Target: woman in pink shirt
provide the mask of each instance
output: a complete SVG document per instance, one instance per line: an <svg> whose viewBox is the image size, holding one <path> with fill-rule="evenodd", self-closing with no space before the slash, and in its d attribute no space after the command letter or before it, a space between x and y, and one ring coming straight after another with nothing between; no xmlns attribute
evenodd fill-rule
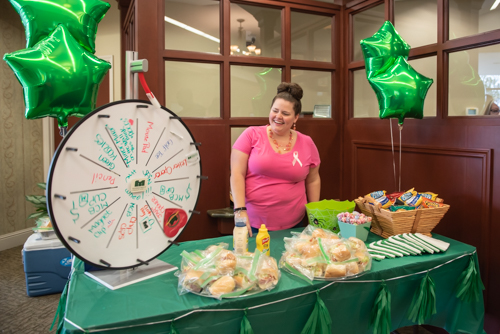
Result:
<svg viewBox="0 0 500 334"><path fill-rule="evenodd" d="M263 224L271 231L291 228L301 223L304 216L306 203L319 201L320 189L320 181L319 170L320 160L318 151L311 138L295 130L295 124L298 120L301 109L302 88L298 84L290 83L281 83L278 87L278 93L273 99L269 117L269 125L252 127L247 128L237 140L233 146L231 157L231 186L235 211L235 216L246 217L250 237Z"/></svg>

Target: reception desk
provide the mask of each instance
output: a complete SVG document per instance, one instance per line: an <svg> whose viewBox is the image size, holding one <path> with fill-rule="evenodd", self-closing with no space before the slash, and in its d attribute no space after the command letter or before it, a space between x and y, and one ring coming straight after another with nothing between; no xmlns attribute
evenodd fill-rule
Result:
<svg viewBox="0 0 500 334"><path fill-rule="evenodd" d="M282 270L278 286L272 290L242 298L218 300L191 294L179 296L177 290L178 278L171 272L113 291L101 285L81 272L75 271L70 279L66 303L61 315L62 323L60 328L63 333L170 333L172 322L178 333L239 333L241 321L246 310L248 319L255 333L300 333L308 319L315 304L317 290L329 311L332 321L332 332L346 334L372 333L370 326L371 311L383 281L391 294L391 310L392 330L415 324L408 319L408 312L414 293L428 271L435 284L437 313L427 320L426 324L444 328L451 333L483 333L484 309L482 295L478 301L464 302L457 298L455 288L457 279L467 267L471 258L478 262L475 247L437 235L433 236L451 244L445 253L423 255L373 261L372 271L354 279L334 282L315 281L311 284ZM191 251L221 242L232 244L232 236L186 242L171 247L157 258L180 267L182 250ZM290 230L271 232L271 255L279 260L284 249L283 237L291 237ZM368 242L379 240L379 236L370 233ZM255 246L255 237L249 239L250 252Z"/></svg>

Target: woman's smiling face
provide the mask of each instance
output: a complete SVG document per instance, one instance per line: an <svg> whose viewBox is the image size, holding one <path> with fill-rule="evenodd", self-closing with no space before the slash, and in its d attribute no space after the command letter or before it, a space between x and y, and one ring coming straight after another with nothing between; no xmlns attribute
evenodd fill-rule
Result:
<svg viewBox="0 0 500 334"><path fill-rule="evenodd" d="M271 126L272 131L278 135L283 135L288 134L293 125L293 123L297 121L299 115L295 115L293 108L293 103L280 98L277 98L274 102L271 108L269 116L269 123Z"/></svg>

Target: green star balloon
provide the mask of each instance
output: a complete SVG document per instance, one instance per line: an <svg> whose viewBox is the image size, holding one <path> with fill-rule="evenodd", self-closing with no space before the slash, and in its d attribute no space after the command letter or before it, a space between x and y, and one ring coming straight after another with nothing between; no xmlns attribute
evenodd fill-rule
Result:
<svg viewBox="0 0 500 334"><path fill-rule="evenodd" d="M364 56L367 78L370 78L384 72L394 63L397 58L401 56L407 59L411 47L402 39L390 21L386 21L378 31L372 36L366 39L360 41L361 48Z"/></svg>
<svg viewBox="0 0 500 334"><path fill-rule="evenodd" d="M83 117L95 108L96 100L99 86L107 71L112 67L109 63L100 59L83 49L80 45L72 36L64 25L60 25L46 38L38 43L32 48L18 51L4 55L4 59L14 72L24 89L25 115L27 119L35 119L48 116L57 118L60 127L67 127L67 118L71 115Z"/></svg>
<svg viewBox="0 0 500 334"><path fill-rule="evenodd" d="M433 80L422 75L415 71L407 62L403 56L399 56L396 60L394 64L382 74L372 77L368 79L374 90L378 98L380 111L379 115L381 119L390 118L398 118L400 126L402 125L405 117L423 119L423 110L424 100L428 90L433 82Z"/></svg>
<svg viewBox="0 0 500 334"><path fill-rule="evenodd" d="M60 24L64 24L69 30L73 36L84 48L93 53L95 52L95 40L98 24L102 19L110 7L110 4L100 0L9 0L12 5L21 17L24 26L27 43L25 48L30 48L47 36Z"/></svg>

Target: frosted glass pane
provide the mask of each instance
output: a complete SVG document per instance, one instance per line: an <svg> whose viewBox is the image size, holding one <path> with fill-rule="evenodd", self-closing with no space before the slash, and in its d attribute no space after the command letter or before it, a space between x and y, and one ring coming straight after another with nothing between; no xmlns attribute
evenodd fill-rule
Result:
<svg viewBox="0 0 500 334"><path fill-rule="evenodd" d="M363 56L360 45L360 41L367 38L372 36L376 32L378 31L385 21L384 5L383 4L353 15L353 48L352 53L354 61L363 60Z"/></svg>
<svg viewBox="0 0 500 334"><path fill-rule="evenodd" d="M437 96L437 59L436 55L431 57L423 58L414 60L410 60L409 63L417 72L425 76L434 80L427 93L426 97L424 101L424 117L436 116Z"/></svg>
<svg viewBox="0 0 500 334"><path fill-rule="evenodd" d="M366 77L366 73L364 69L362 70L358 70L353 72L354 85L354 94L353 101L354 99L353 110L353 117L357 118L378 117L379 113L379 108L378 101L375 94Z"/></svg>
<svg viewBox="0 0 500 334"><path fill-rule="evenodd" d="M232 147L237 139L241 134L247 127L232 127L231 130L231 147Z"/></svg>
<svg viewBox="0 0 500 334"><path fill-rule="evenodd" d="M301 101L302 105L302 111L314 111L314 105L331 105L331 91L332 87L331 80L332 74L329 72L299 70L292 70L292 82L298 83L302 87L304 94Z"/></svg>
<svg viewBox="0 0 500 334"><path fill-rule="evenodd" d="M231 66L231 117L267 117L269 114L272 100L276 94L278 85L282 82L281 68L270 68L243 66Z"/></svg>
<svg viewBox="0 0 500 334"><path fill-rule="evenodd" d="M231 52L235 55L259 56L281 58L281 10L277 9L239 4L231 3L230 8Z"/></svg>
<svg viewBox="0 0 500 334"><path fill-rule="evenodd" d="M395 22L395 27L400 35L412 48L435 43L437 42L437 0L402 0L394 2Z"/></svg>
<svg viewBox="0 0 500 334"><path fill-rule="evenodd" d="M448 115L453 116L478 115L499 115L496 111L500 105L500 61L500 44L496 45L452 53L449 56L449 80Z"/></svg>
<svg viewBox="0 0 500 334"><path fill-rule="evenodd" d="M494 0L469 0L465 1L461 0L449 0L449 39L453 39L477 34L498 29L500 29L500 5L498 1Z"/></svg>
<svg viewBox="0 0 500 334"><path fill-rule="evenodd" d="M165 61L165 85L166 107L182 117L220 117L220 66L216 64L206 64L186 62Z"/></svg>
<svg viewBox="0 0 500 334"><path fill-rule="evenodd" d="M220 53L219 1L213 0L192 0L188 1L178 0L165 0L165 49L192 51L212 53Z"/></svg>
<svg viewBox="0 0 500 334"><path fill-rule="evenodd" d="M332 17L321 16L317 15L294 12L291 12L291 39L292 59L319 61L331 62L332 48Z"/></svg>

